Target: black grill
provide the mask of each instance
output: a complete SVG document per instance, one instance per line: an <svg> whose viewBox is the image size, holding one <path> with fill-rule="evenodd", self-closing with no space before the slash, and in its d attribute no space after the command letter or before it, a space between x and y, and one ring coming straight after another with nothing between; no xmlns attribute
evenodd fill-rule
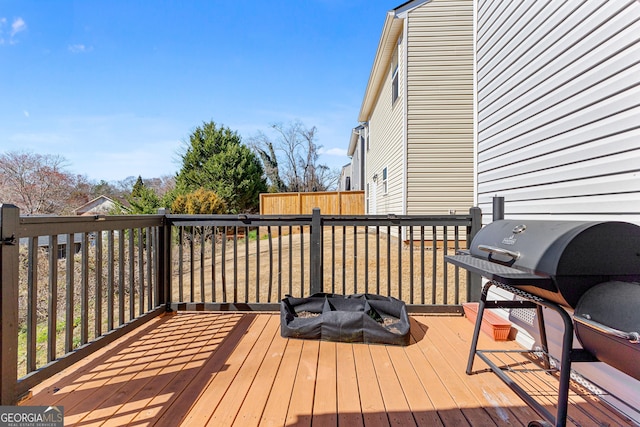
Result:
<svg viewBox="0 0 640 427"><path fill-rule="evenodd" d="M565 328L563 343L557 415L553 416L515 385L509 384L544 417L560 426L565 426L571 361L603 361L640 381L640 368L637 362L640 352L640 312L637 308L640 300L640 226L628 223L609 221L605 222L498 220L486 226L476 234L468 251L447 257L447 261L489 279L483 290L467 370L470 375L475 354L487 361L494 371L502 376L500 368L494 365L476 348L483 310L487 308L503 308L528 307L537 309L543 352L547 351L542 307L551 308L561 315ZM526 302L508 301L486 301L490 286L498 286L519 295ZM574 323L577 336L584 349L573 349Z"/></svg>

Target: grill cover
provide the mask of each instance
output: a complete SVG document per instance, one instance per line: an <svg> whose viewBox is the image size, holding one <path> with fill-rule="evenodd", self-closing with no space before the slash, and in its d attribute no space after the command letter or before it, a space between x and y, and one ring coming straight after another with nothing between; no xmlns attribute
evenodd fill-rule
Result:
<svg viewBox="0 0 640 427"><path fill-rule="evenodd" d="M610 221L602 222L522 220L499 220L486 225L475 235L470 248L470 255L447 257L449 261L484 276L522 289L532 294L573 308L584 293L596 284L613 280L640 281L640 227L631 223Z"/></svg>

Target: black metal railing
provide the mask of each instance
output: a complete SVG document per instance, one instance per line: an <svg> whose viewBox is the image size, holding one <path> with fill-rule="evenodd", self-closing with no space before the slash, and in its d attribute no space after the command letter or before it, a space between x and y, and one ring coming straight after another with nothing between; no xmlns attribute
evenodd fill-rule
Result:
<svg viewBox="0 0 640 427"><path fill-rule="evenodd" d="M17 207L0 204L1 329L0 346L1 404L12 404L36 384L167 310L243 310L278 310L278 301L286 295L303 296L320 292L339 293L373 293L393 296L405 300L411 311L461 312L460 303L478 299L468 274L444 263L444 256L466 246L480 225L480 212L476 207L467 215L427 216L324 216L317 209L311 215L279 216L225 215L172 215L162 211L157 215L73 217L20 217Z"/></svg>
<svg viewBox="0 0 640 427"><path fill-rule="evenodd" d="M252 309L278 309L278 301L287 295L303 296L321 292L349 294L354 293L373 293L391 296L405 300L413 311L460 311L460 303L473 299L466 274L444 263L444 256L464 247L474 229L472 215L420 216L323 216L316 210L313 215L279 217L273 216L208 216L168 215L167 220L172 225L173 257L170 263L171 300L173 308L226 309L250 305Z"/></svg>

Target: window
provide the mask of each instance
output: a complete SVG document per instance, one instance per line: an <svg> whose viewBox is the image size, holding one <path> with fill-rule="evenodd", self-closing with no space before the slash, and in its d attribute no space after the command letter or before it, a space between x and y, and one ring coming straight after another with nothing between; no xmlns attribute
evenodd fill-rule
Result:
<svg viewBox="0 0 640 427"><path fill-rule="evenodd" d="M383 194L387 194L388 188L387 171L387 167L385 167L382 172L382 178Z"/></svg>
<svg viewBox="0 0 640 427"><path fill-rule="evenodd" d="M396 48L392 56L391 63L391 68L392 90L392 106L397 99L399 95L398 59L398 49Z"/></svg>

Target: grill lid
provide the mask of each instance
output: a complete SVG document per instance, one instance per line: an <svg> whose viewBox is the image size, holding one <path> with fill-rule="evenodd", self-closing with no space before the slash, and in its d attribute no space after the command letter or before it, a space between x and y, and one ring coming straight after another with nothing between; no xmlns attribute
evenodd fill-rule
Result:
<svg viewBox="0 0 640 427"><path fill-rule="evenodd" d="M471 252L473 256L507 264L523 269L553 276L640 274L640 227L626 222L533 221L500 220L487 225L478 232L472 243Z"/></svg>
<svg viewBox="0 0 640 427"><path fill-rule="evenodd" d="M595 284L611 280L623 280L628 281L640 279L640 227L631 223L610 221L600 222L571 221L511 220L499 220L491 223L481 229L471 242L470 255L448 256L448 261L491 279L522 288L531 293L573 308L582 294Z"/></svg>

